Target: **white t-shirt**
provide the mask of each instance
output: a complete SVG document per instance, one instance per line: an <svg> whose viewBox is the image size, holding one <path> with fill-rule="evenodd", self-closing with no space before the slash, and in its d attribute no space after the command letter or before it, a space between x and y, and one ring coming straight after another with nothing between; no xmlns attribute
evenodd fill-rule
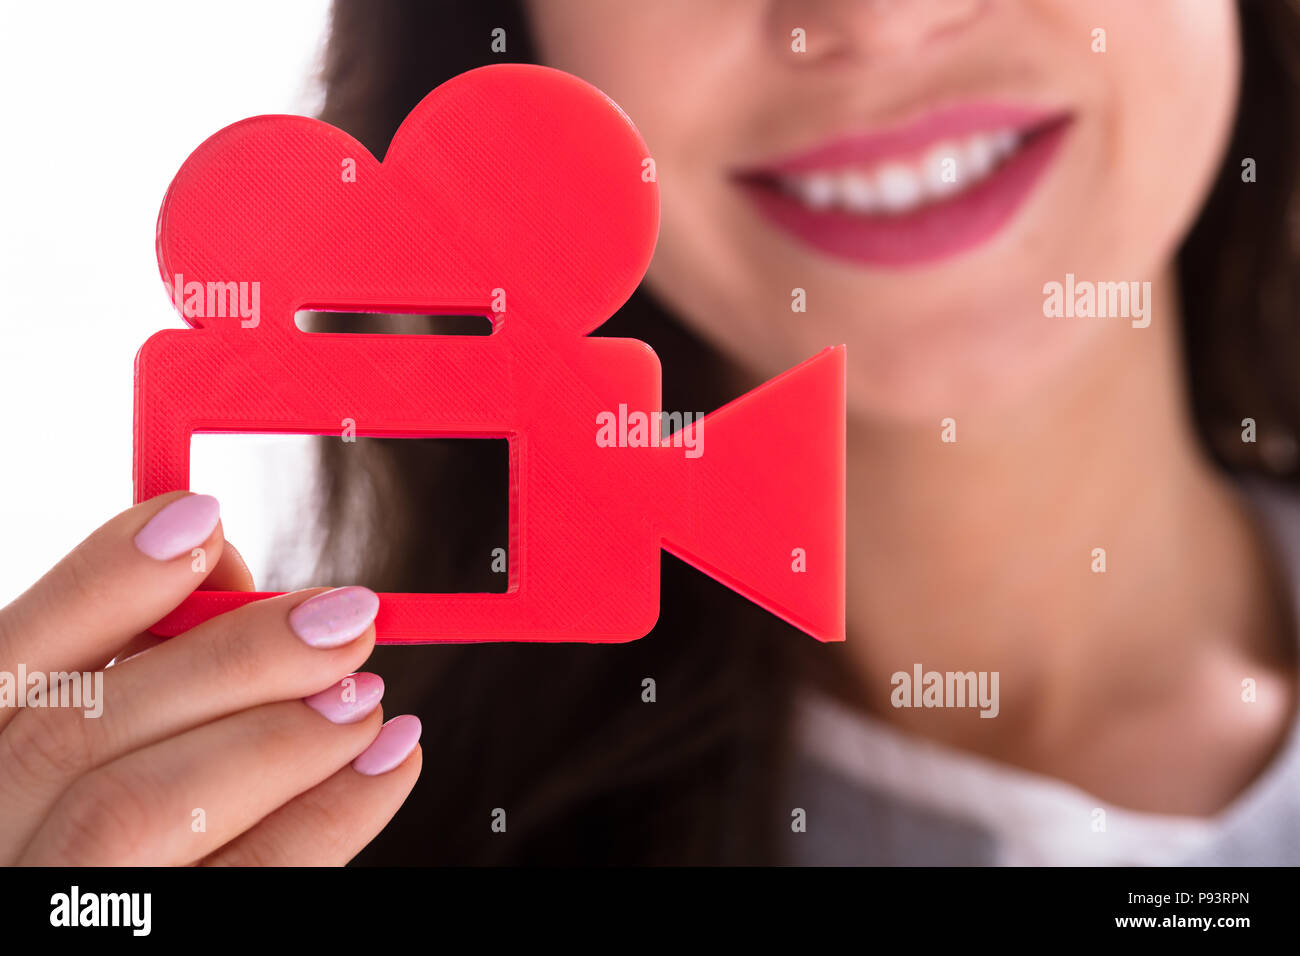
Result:
<svg viewBox="0 0 1300 956"><path fill-rule="evenodd" d="M799 700L796 724L798 758L787 779L787 799L805 811L806 831L790 833L787 848L790 862L810 864L1182 865L1300 865L1300 721L1295 725L1274 761L1231 805L1213 817L1189 817L1141 812L1112 805L1071 784L909 735L813 690ZM1244 486L1289 573L1296 621L1300 621L1300 497L1281 487L1252 481Z"/></svg>

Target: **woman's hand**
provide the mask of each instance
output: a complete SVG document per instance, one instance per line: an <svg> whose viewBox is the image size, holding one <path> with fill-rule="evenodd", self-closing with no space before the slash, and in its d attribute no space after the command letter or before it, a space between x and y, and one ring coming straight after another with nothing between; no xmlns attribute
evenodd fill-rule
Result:
<svg viewBox="0 0 1300 956"><path fill-rule="evenodd" d="M153 498L111 519L0 613L0 863L38 865L345 864L384 827L408 795L420 771L419 720L402 716L381 727L381 679L354 672L372 653L377 597L363 588L311 589L248 604L165 641L142 633L201 584L227 590L252 588L251 578L234 549L224 543L216 499L180 492ZM102 672L102 700L79 707L20 706L37 674ZM16 686L20 668L28 675L27 686Z"/></svg>

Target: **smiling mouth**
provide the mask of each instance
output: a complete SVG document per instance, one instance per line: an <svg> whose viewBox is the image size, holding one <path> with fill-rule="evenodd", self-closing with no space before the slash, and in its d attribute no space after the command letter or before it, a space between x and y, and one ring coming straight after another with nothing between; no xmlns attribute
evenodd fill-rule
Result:
<svg viewBox="0 0 1300 956"><path fill-rule="evenodd" d="M930 262L966 251L992 237L1013 217L1048 167L1073 119L1068 113L1046 115L995 107L969 107L937 114L908 128L844 139L767 167L741 171L734 177L767 220L793 238L821 252L862 264L900 266Z"/></svg>

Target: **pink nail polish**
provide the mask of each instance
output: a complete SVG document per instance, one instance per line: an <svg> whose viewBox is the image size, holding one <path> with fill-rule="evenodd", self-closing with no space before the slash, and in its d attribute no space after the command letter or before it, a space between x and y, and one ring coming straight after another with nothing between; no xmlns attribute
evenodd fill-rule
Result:
<svg viewBox="0 0 1300 956"><path fill-rule="evenodd" d="M386 722L375 739L366 750L353 761L352 768L363 775L378 775L391 771L403 762L414 749L419 740L422 729L420 720L415 715L401 715Z"/></svg>
<svg viewBox="0 0 1300 956"><path fill-rule="evenodd" d="M204 543L215 529L220 517L219 503L214 497L206 495L188 495L172 502L159 511L133 539L137 549L154 560L167 561L190 552Z"/></svg>
<svg viewBox="0 0 1300 956"><path fill-rule="evenodd" d="M305 698L304 702L334 724L347 724L356 722L372 712L378 705L384 693L384 682L377 674L362 672L345 678L329 688Z"/></svg>
<svg viewBox="0 0 1300 956"><path fill-rule="evenodd" d="M289 623L294 632L308 645L318 648L333 648L354 640L366 631L376 616L379 605L378 595L366 588L353 586L330 590L314 596L296 607L289 613Z"/></svg>

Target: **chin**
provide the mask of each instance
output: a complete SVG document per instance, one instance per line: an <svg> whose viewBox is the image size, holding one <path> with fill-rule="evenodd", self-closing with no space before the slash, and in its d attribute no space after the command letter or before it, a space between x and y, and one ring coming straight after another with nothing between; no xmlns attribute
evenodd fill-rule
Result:
<svg viewBox="0 0 1300 956"><path fill-rule="evenodd" d="M1016 415L1016 409L1045 401L1071 377L1071 370L1086 361L1095 330L1080 324L1072 327L1044 325L1051 320L1032 314L1022 321L967 315L963 326L907 333L900 329L896 335L859 334L848 337L847 398L850 418L879 425L934 427L937 436L940 421L995 413Z"/></svg>

